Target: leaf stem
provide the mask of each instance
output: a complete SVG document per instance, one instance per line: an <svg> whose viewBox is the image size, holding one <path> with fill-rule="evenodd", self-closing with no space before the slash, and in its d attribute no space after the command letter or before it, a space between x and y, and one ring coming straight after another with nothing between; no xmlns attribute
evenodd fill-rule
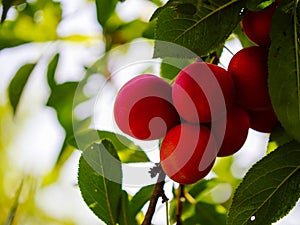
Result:
<svg viewBox="0 0 300 225"><path fill-rule="evenodd" d="M142 225L151 225L151 221L153 217L155 210L159 197L162 197L162 203L164 203L168 201L169 200L165 194L163 189L165 182L165 174L161 168L160 164L156 164L156 167L151 169L150 171L151 177L152 177L157 174L159 174L152 196L150 200L150 203L148 208L143 222ZM155 171L155 174L152 173Z"/></svg>

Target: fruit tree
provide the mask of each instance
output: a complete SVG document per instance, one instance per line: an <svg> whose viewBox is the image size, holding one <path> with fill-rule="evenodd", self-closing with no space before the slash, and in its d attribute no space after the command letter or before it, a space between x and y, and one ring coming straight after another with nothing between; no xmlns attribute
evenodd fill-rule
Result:
<svg viewBox="0 0 300 225"><path fill-rule="evenodd" d="M249 224L266 225L276 223L291 211L300 197L300 5L298 0L171 0L167 1L153 0L145 1L152 6L151 16L145 21L139 18L127 21L119 15L128 0L95 0L94 6L103 46L103 54L91 65L84 67L84 76L75 81L58 82L56 71L60 61L60 52L49 59L45 78L50 92L46 105L55 110L58 122L65 132L65 138L52 174L65 163L75 149L81 152L78 164L78 188L87 207L105 224L144 224L169 224L234 225ZM4 29L27 20L37 24L35 29L42 35L46 28L37 27L50 15L43 11L41 18L33 11L44 4L33 1L3 1L2 24L0 28L0 34L4 36ZM8 88L8 96L13 112L17 114L22 93L28 79L36 64L26 64L21 67L11 81ZM253 134L266 136L266 146L260 145L262 157L247 167L242 176L235 175L243 168L239 155L249 156L257 153L255 141L250 138ZM25 19L19 18L17 22L6 20L6 13L13 6ZM14 46L30 42L20 36L9 42ZM54 8L57 2L50 1Z"/></svg>

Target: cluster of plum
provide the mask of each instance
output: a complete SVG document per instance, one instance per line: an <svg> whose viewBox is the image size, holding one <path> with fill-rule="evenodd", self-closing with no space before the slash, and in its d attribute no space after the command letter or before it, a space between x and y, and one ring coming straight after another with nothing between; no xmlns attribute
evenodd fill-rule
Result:
<svg viewBox="0 0 300 225"><path fill-rule="evenodd" d="M114 109L115 122L123 132L135 138L143 140L153 140L163 138L160 147L160 161L163 171L173 180L182 184L190 184L196 182L208 174L214 164L216 157L220 157L232 155L242 147L248 135L249 128L262 132L270 132L278 121L272 107L268 92L267 81L268 70L267 65L269 38L269 33L262 37L256 37L260 35L259 31L251 30L251 24L257 20L250 17L256 17L249 13L244 17L243 27L249 38L259 45L245 48L241 50L232 57L227 71L216 65L204 62L195 62L187 66L180 71L171 85L161 78L151 74L142 74L130 80L121 88L116 98ZM259 14L266 15L266 13L256 12ZM263 32L268 29L263 28Z"/></svg>

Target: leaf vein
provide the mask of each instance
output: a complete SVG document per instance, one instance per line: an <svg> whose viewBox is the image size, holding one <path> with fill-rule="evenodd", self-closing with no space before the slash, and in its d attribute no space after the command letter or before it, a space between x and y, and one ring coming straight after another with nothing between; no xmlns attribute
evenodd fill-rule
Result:
<svg viewBox="0 0 300 225"><path fill-rule="evenodd" d="M300 165L296 167L287 177L283 179L276 189L270 194L268 198L267 198L262 202L260 206L259 205L253 213L254 214L260 210L270 199L285 183L288 179L300 169ZM249 221L252 215L251 214L243 224L246 224L247 221Z"/></svg>
<svg viewBox="0 0 300 225"><path fill-rule="evenodd" d="M188 28L182 33L177 37L176 36L175 41L177 41L188 32L193 29L202 22L211 16L225 8L239 1L240 0L234 0L232 1L231 1L221 6L215 10L209 13L203 17L199 20L195 22L196 23L192 25Z"/></svg>

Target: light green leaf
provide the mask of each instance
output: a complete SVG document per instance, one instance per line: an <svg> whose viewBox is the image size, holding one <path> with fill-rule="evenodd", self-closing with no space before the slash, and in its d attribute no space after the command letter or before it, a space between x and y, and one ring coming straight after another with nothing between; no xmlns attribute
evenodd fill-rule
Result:
<svg viewBox="0 0 300 225"><path fill-rule="evenodd" d="M121 166L116 152L112 144L109 141L105 140L98 144L94 144L84 151L80 159L79 165L78 178L79 186L83 199L92 211L104 222L109 225L115 225L118 220L118 210L121 206L122 188L121 190L122 175Z"/></svg>
<svg viewBox="0 0 300 225"><path fill-rule="evenodd" d="M14 113L16 113L17 108L22 94L26 84L36 64L35 63L33 64L26 64L20 67L19 69L13 78L9 85L8 92L9 90L9 96L10 102L13 108Z"/></svg>
<svg viewBox="0 0 300 225"><path fill-rule="evenodd" d="M123 163L142 162L149 162L149 160L147 156L143 150L132 141L122 135L107 131L98 131L98 132L100 139L107 139L109 140L114 144L120 158Z"/></svg>
<svg viewBox="0 0 300 225"><path fill-rule="evenodd" d="M6 220L5 225L13 225L14 223L14 219L16 215L17 210L20 203L20 196L23 189L24 179L23 179L20 184L18 188L15 193L14 201L11 209L10 210L10 211Z"/></svg>
<svg viewBox="0 0 300 225"><path fill-rule="evenodd" d="M100 25L105 27L105 25L107 21L110 17L114 11L116 6L118 2L118 0L96 0L95 3L96 1L97 18Z"/></svg>
<svg viewBox="0 0 300 225"><path fill-rule="evenodd" d="M252 11L257 11L261 10L265 8L274 2L274 0L247 0L247 8Z"/></svg>
<svg viewBox="0 0 300 225"><path fill-rule="evenodd" d="M248 225L260 225L262 224L267 225L271 224L286 215L294 206L300 196L300 144L297 142L290 142L290 143L283 145L263 158L250 169L235 193L231 207L229 211L227 223L229 225Z"/></svg>
<svg viewBox="0 0 300 225"><path fill-rule="evenodd" d="M194 60L186 59L177 58L165 57L167 58L163 58L161 65L160 72L160 76L167 79L172 80L173 80L184 67L192 63L193 61Z"/></svg>
<svg viewBox="0 0 300 225"><path fill-rule="evenodd" d="M122 192L121 204L119 220L119 225L133 225L137 224L136 219L135 221L135 216L132 216L131 212L130 214L130 206L127 192L123 191Z"/></svg>
<svg viewBox="0 0 300 225"><path fill-rule="evenodd" d="M299 62L300 54L300 12L296 10L296 5L283 11L283 7L279 6L275 11L271 28L271 43L268 62L269 68L269 88L272 104L276 114L282 125L291 136L299 141L300 139L300 60Z"/></svg>
<svg viewBox="0 0 300 225"><path fill-rule="evenodd" d="M60 55L58 52L52 59L49 64L48 66L47 73L47 78L48 84L52 90L56 84L55 77L56 70L58 65L59 57L60 59Z"/></svg>
<svg viewBox="0 0 300 225"><path fill-rule="evenodd" d="M67 82L65 83L53 86L51 90L51 94L48 100L47 105L52 107L56 110L58 119L60 123L65 130L66 132L68 137L72 135L73 133L72 119L73 113L73 101L77 86L78 86L78 82Z"/></svg>
<svg viewBox="0 0 300 225"><path fill-rule="evenodd" d="M145 22L139 19L136 19L127 23L120 24L117 29L116 29L110 34L112 39L113 39L112 42L115 43L120 44L127 43L133 40L134 39L142 37L144 31L147 27L148 23Z"/></svg>
<svg viewBox="0 0 300 225"><path fill-rule="evenodd" d="M15 20L8 20L3 23L0 27L0 49L12 47L22 44L30 42L41 42L57 40L58 36L56 32L58 24L59 24L62 18L62 11L60 2L47 0L48 1L32 1L28 2L22 7L16 7L17 13ZM42 19L38 19L37 15L42 15ZM33 13L35 12L39 12L39 14ZM23 1L21 0L13 0L16 1Z"/></svg>
<svg viewBox="0 0 300 225"><path fill-rule="evenodd" d="M86 130L80 133L76 133L75 136L69 139L69 143L73 146L78 149L84 149L94 142L97 142L104 139L110 140L113 144L116 150L121 161L124 163L145 162L149 162L148 158L144 151L132 141L122 135L107 131Z"/></svg>
<svg viewBox="0 0 300 225"><path fill-rule="evenodd" d="M155 34L155 39L175 43L185 47L192 51L199 56L204 56L212 52L224 44L225 41L242 18L242 14L241 11L245 3L243 0L235 0L229 1L225 0L221 1L217 0L210 1L192 0L186 1L181 0L177 1L169 1L163 8L159 8L157 12L153 14L158 18ZM156 42L154 56L159 57L171 56L178 57L178 52L175 52L170 49L165 49L165 44L162 42Z"/></svg>

